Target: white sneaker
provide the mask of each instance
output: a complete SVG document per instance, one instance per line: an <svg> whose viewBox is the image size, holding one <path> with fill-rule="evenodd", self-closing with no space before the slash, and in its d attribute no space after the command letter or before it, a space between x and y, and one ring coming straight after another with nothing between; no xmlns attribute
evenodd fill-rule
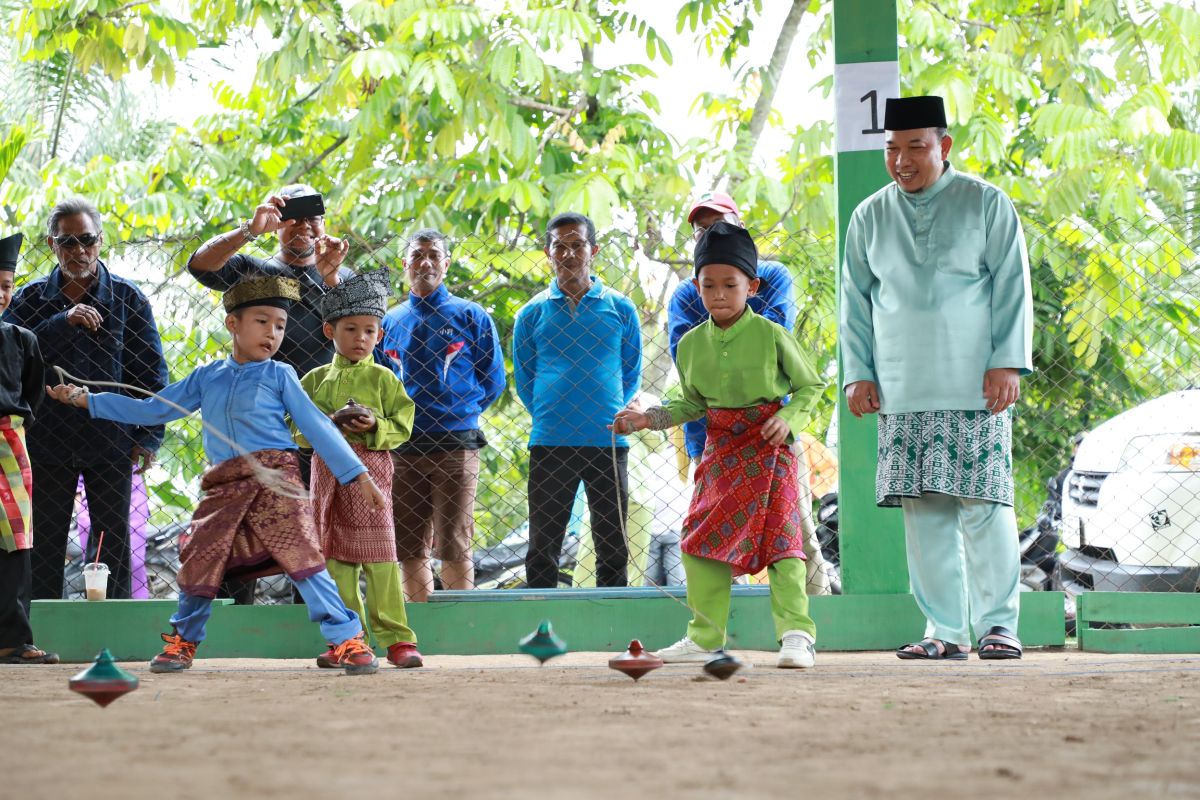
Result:
<svg viewBox="0 0 1200 800"><path fill-rule="evenodd" d="M783 633L782 644L777 661L777 668L792 668L807 669L815 666L815 656L814 641L806 632L795 630Z"/></svg>
<svg viewBox="0 0 1200 800"><path fill-rule="evenodd" d="M716 651L711 651L701 647L686 636L679 641L668 647L659 650L653 653L667 663L702 663L708 661Z"/></svg>

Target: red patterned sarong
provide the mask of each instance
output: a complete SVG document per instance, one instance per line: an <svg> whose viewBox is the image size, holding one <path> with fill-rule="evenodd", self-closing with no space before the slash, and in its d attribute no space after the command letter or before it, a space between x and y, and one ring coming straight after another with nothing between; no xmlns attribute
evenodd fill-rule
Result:
<svg viewBox="0 0 1200 800"><path fill-rule="evenodd" d="M358 487L353 484L341 485L318 454L313 456L312 481L314 517L322 549L326 557L353 564L395 562L397 558L392 510L390 506L382 510L373 509L366 503ZM374 482L390 501L394 467L390 451L373 451L358 443L351 443L352 448L362 461Z"/></svg>
<svg viewBox="0 0 1200 800"><path fill-rule="evenodd" d="M778 411L782 404L776 402L743 409L710 409L707 415L708 429L707 442L695 475L696 486L683 530L682 551L690 555L730 563L734 575L753 574L778 561L790 558L804 559L796 457L788 445L770 446L761 437L762 425Z"/></svg>
<svg viewBox="0 0 1200 800"><path fill-rule="evenodd" d="M294 580L301 580L325 569L325 559L319 547L310 502L275 493L258 479L250 465L250 458L277 472L298 491L303 491L296 450L263 450L225 461L209 469L202 478L201 487L205 493L193 515L189 537L181 545L181 568L178 579L181 591L192 596L214 598L224 578L250 578L285 573Z"/></svg>

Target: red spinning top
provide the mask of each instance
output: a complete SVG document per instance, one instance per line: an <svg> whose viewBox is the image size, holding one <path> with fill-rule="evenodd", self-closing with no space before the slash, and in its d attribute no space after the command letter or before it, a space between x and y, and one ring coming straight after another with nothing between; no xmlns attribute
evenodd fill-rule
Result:
<svg viewBox="0 0 1200 800"><path fill-rule="evenodd" d="M103 708L125 694L138 688L138 678L122 669L115 663L110 652L105 647L97 657L93 665L77 674L69 680L69 688L86 696Z"/></svg>
<svg viewBox="0 0 1200 800"><path fill-rule="evenodd" d="M635 639L631 641L628 650L624 653L608 660L608 666L612 669L620 671L628 675L636 681L644 675L653 670L663 666L663 660L657 656L645 651L640 641Z"/></svg>

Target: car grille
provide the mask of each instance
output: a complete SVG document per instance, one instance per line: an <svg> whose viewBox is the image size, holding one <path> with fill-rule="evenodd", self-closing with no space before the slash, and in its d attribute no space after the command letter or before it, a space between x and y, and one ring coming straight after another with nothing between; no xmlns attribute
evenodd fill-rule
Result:
<svg viewBox="0 0 1200 800"><path fill-rule="evenodd" d="M1069 476L1068 493L1071 499L1079 506L1094 507L1098 506L1100 487L1109 474L1105 473L1081 472L1072 471Z"/></svg>

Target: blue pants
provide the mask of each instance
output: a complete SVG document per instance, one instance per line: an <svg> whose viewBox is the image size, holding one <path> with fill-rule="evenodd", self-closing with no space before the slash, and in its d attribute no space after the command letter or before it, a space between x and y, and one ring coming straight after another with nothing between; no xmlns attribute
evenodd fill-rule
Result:
<svg viewBox="0 0 1200 800"><path fill-rule="evenodd" d="M310 620L319 623L322 634L326 641L336 645L356 636L363 631L361 621L355 612L347 608L339 595L337 587L327 570L323 570L305 579L293 582L307 606ZM198 643L204 640L206 623L211 614L212 599L181 594L177 610L170 620L171 625L184 640Z"/></svg>

